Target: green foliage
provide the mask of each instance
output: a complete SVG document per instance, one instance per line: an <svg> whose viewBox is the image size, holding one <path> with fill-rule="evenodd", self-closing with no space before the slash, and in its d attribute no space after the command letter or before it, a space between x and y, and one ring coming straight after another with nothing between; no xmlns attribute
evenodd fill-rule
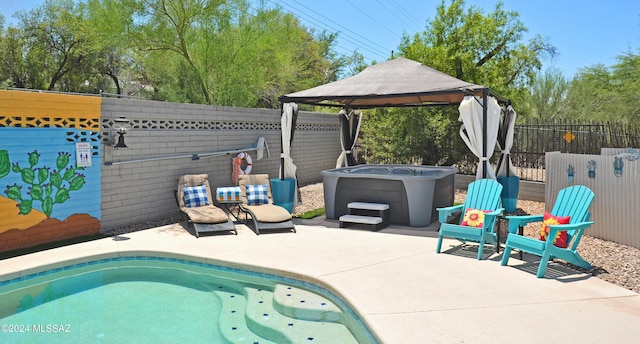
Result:
<svg viewBox="0 0 640 344"><path fill-rule="evenodd" d="M21 83L30 88L67 91L76 91L82 81L71 77L86 69L85 60L92 54L91 45L86 36L86 30L84 18L86 14L84 5L71 0L49 0L42 5L28 12L18 14L20 31L19 36L23 48L26 52L25 61L29 75Z"/></svg>
<svg viewBox="0 0 640 344"><path fill-rule="evenodd" d="M623 107L621 110L624 117L625 121L637 123L640 118L640 83L637 81L640 80L640 55L629 52L618 57L618 63L613 66L614 72L613 76L615 88L622 97L621 104Z"/></svg>
<svg viewBox="0 0 640 344"><path fill-rule="evenodd" d="M599 64L583 68L579 72L571 81L567 81L558 69L549 69L543 74L539 74L530 88L530 94L521 105L531 109L531 117L546 121L557 119L570 120L584 122L598 121L602 122L633 123L640 118L640 99L637 95L640 91L640 87L637 81L640 76L640 56L629 52L618 56L618 63L610 67Z"/></svg>
<svg viewBox="0 0 640 344"><path fill-rule="evenodd" d="M70 153L64 152L60 152L56 160L56 164L57 170L52 171L45 166L37 168L39 161L40 155L36 150L28 154L28 160L29 167L21 167L19 163L11 164L11 171L20 174L23 183L27 185L29 189L25 195L22 194L22 186L16 184L7 186L5 193L7 197L17 202L20 214L26 215L30 213L33 207L33 202L37 201L41 202L43 211L47 217L50 217L54 204L64 203L69 197L70 191L80 190L85 183L85 176L79 173L84 168L78 168L74 166L68 166L70 161ZM1 172L6 169L5 165L10 164L9 159L8 152L4 150L0 152L0 162ZM0 173L0 178L8 174L8 173ZM59 171L65 170L62 174Z"/></svg>
<svg viewBox="0 0 640 344"><path fill-rule="evenodd" d="M295 16L266 2L239 0L48 0L31 10L17 13L18 23L5 28L0 19L0 86L88 93L104 92L131 95L143 94L152 99L169 101L252 107L279 108L278 95L312 87L358 73L365 67L362 55L355 52L349 57L339 56L332 51L338 33L312 31L304 27ZM554 80L558 73L539 75L543 60L556 56L556 50L547 39L537 35L524 41L527 29L517 12L507 11L500 1L488 12L474 5L467 6L464 0L442 0L423 31L411 36L405 35L399 44L399 55L415 60L466 81L488 86L513 102L520 118L561 118L631 122L639 119L638 93L639 55L630 52L620 55L615 66L596 65L583 68L573 81Z"/></svg>
<svg viewBox="0 0 640 344"><path fill-rule="evenodd" d="M144 94L152 99L181 102L253 107L280 107L277 98L282 94L336 80L346 66L358 67L358 54L348 59L331 52L336 38L336 33L308 31L295 17L278 8L270 8L244 0L49 0L37 8L19 13L18 27L0 28L0 48L4 52L0 57L0 84L14 87L90 93Z"/></svg>
<svg viewBox="0 0 640 344"><path fill-rule="evenodd" d="M484 16L482 9L472 5L465 10L465 0L451 0L448 7L443 0L437 9L436 18L430 21L426 30L411 37L405 36L400 45L400 52L404 56L466 81L488 86L507 98L513 98L518 91L523 91L533 80L536 72L542 65L542 58L556 56L556 49L540 36L536 36L527 42L523 42L523 34L528 30L518 18L519 13L511 11L505 11L501 2L497 3L493 11Z"/></svg>
<svg viewBox="0 0 640 344"><path fill-rule="evenodd" d="M560 70L552 68L548 68L544 74L537 75L530 89L530 95L527 105L530 109L532 117L540 119L544 121L562 117L567 109L567 96L570 84L565 78Z"/></svg>
<svg viewBox="0 0 640 344"><path fill-rule="evenodd" d="M32 67L30 62L26 59L32 55L26 54L23 59L23 52L26 48L26 37L19 29L12 27L7 28L0 33L0 49L3 53L0 56L0 74L1 78L7 86L19 87L21 88L30 87L43 85L34 80L37 75Z"/></svg>
<svg viewBox="0 0 640 344"><path fill-rule="evenodd" d="M555 48L538 36L524 43L522 38L527 29L518 18L518 12L504 11L502 3L498 3L492 12L485 15L480 8L473 6L466 8L464 0L451 0L448 7L443 0L437 10L436 18L428 22L428 28L412 37L404 36L399 48L401 55L466 81L491 87L496 92L518 104L526 97L528 85L541 65L544 57L555 55ZM474 159L465 147L458 133L459 125L457 107L420 109L406 108L387 110L377 110L365 118L363 141L367 157L370 161L400 163L417 163L434 165L447 164L456 164L461 171L472 169Z"/></svg>
<svg viewBox="0 0 640 344"><path fill-rule="evenodd" d="M138 41L141 49L147 52L145 62L148 74L159 98L176 101L236 106L279 107L277 97L284 93L313 86L333 80L343 62L339 59L326 58L336 36L323 34L315 38L301 26L296 18L279 10L259 8L255 14L248 14L246 1L236 0L218 4L196 14L174 13L164 7L152 6L144 12L147 20L139 22L137 31L141 32ZM167 3L178 3L182 1L174 0Z"/></svg>
<svg viewBox="0 0 640 344"><path fill-rule="evenodd" d="M360 143L365 151L364 158L371 163L412 163L428 165L452 165L467 159L464 143L457 134L460 125L457 119L458 115L456 107L437 108L413 107L409 108L381 108L365 112L361 130L366 133ZM461 157L460 152L464 152Z"/></svg>
<svg viewBox="0 0 640 344"><path fill-rule="evenodd" d="M609 68L600 64L581 69L572 82L567 98L567 105L568 109L564 115L565 118L587 120L607 121L627 123L634 123L640 119L640 104L638 80L640 76L640 55L629 52L618 57L618 63Z"/></svg>

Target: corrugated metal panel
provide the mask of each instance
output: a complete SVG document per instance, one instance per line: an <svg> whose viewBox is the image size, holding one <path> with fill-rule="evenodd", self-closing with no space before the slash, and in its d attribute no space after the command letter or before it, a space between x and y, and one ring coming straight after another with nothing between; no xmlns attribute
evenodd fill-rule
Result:
<svg viewBox="0 0 640 344"><path fill-rule="evenodd" d="M559 190L570 185L584 185L592 189L596 195L591 208L591 219L596 223L586 231L588 235L630 246L640 248L640 194L640 160L634 161L622 159L623 165L622 174L618 176L614 172L614 164L615 156L609 155L590 155L568 154L556 152L547 152L546 157L546 163L547 183L545 201L547 210L552 207ZM573 167L574 172L573 179L568 175L569 166Z"/></svg>

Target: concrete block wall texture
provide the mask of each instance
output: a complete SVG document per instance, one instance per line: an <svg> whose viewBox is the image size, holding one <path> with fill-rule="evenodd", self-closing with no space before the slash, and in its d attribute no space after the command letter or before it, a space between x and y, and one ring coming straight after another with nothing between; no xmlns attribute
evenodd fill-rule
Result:
<svg viewBox="0 0 640 344"><path fill-rule="evenodd" d="M104 141L115 137L114 119L123 116L130 121L130 128L125 136L126 148L115 149L105 142L103 158L102 179L102 232L118 227L166 217L178 212L174 194L178 177L185 174L205 173L209 175L212 188L234 185L232 181L232 160L238 153L202 156L197 160L191 160L194 154L204 155L214 152L240 150L254 147L259 137L266 139L270 157L265 150L263 159L258 160L256 151L248 150L253 162L251 174L265 173L276 179L279 175L280 157L280 111L271 109L254 109L171 103L140 100L105 98L102 103L102 133ZM300 112L291 153L298 170L299 186L321 181L320 170L335 168L335 162L341 150L339 137L340 133L338 117L334 115Z"/></svg>

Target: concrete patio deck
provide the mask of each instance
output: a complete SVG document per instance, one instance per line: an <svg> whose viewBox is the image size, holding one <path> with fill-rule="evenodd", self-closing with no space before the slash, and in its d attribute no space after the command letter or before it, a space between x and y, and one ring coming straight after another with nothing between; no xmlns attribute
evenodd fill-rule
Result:
<svg viewBox="0 0 640 344"><path fill-rule="evenodd" d="M500 255L486 250L486 260L478 261L473 247L461 249L457 241L444 241L442 254L435 254L437 226L418 228L391 226L379 232L337 228L337 222L318 219L297 221L297 233L265 233L258 236L244 225L238 225L238 235L217 234L196 238L180 223L123 235L117 238L107 238L7 259L0 260L0 275L26 275L41 265L66 261L89 256L151 251L190 255L209 261L222 261L253 266L261 269L286 271L296 277L320 282L344 298L356 309L384 343L562 343L636 343L640 337L640 295L586 274L552 263L543 279L535 278L537 263L534 257L526 255L522 262L515 252L507 267L499 266Z"/></svg>

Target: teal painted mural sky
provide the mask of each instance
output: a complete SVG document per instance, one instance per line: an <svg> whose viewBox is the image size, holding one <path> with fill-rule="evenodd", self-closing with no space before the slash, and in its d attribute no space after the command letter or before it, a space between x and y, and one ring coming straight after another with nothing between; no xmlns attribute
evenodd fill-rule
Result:
<svg viewBox="0 0 640 344"><path fill-rule="evenodd" d="M7 151L11 167L8 173L0 178L0 195L22 203L15 211L24 213L34 209L44 213L49 217L63 221L73 214L86 214L100 220L101 216L101 146L98 132L68 128L35 128L1 127L0 132L0 151ZM90 166L77 167L76 142L88 142L90 146Z"/></svg>

